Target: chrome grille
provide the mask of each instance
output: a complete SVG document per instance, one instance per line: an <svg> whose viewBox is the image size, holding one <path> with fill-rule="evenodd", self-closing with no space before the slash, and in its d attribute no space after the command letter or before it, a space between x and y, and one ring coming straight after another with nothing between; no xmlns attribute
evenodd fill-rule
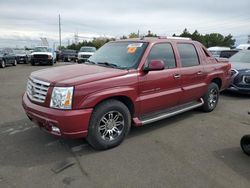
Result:
<svg viewBox="0 0 250 188"><path fill-rule="evenodd" d="M27 83L27 91L26 89L27 94L31 100L36 102L43 103L44 103L47 95L48 90L50 83L49 83L35 79L31 78L30 77Z"/></svg>
<svg viewBox="0 0 250 188"><path fill-rule="evenodd" d="M236 77L237 76L239 72L237 70L233 69L231 71L231 75L232 77Z"/></svg>
<svg viewBox="0 0 250 188"><path fill-rule="evenodd" d="M92 55L81 55L82 58L88 58Z"/></svg>

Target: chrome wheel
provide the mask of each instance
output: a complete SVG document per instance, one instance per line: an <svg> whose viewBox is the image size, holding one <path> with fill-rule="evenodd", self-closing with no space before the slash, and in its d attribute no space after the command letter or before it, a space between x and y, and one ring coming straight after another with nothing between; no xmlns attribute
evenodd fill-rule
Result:
<svg viewBox="0 0 250 188"><path fill-rule="evenodd" d="M124 129L124 124L125 124L123 115L120 112L116 111L111 111L107 113L101 118L101 119L98 126L98 131L100 134L102 139L106 141L112 141L114 140L120 136Z"/></svg>
<svg viewBox="0 0 250 188"><path fill-rule="evenodd" d="M208 103L211 108L214 108L216 106L218 98L218 93L217 89L214 88L210 90L208 99Z"/></svg>
<svg viewBox="0 0 250 188"><path fill-rule="evenodd" d="M5 68L5 61L3 59L1 62L1 67L4 68Z"/></svg>
<svg viewBox="0 0 250 188"><path fill-rule="evenodd" d="M17 64L17 60L15 60L13 64L15 67Z"/></svg>

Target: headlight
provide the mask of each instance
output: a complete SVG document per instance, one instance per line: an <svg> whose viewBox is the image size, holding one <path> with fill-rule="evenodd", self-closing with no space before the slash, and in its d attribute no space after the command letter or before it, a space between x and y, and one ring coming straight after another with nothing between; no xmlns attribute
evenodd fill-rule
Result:
<svg viewBox="0 0 250 188"><path fill-rule="evenodd" d="M243 76L243 82L247 84L250 84L250 76Z"/></svg>
<svg viewBox="0 0 250 188"><path fill-rule="evenodd" d="M53 90L51 97L50 106L51 108L64 109L72 109L72 103L73 91L73 87L54 87Z"/></svg>
<svg viewBox="0 0 250 188"><path fill-rule="evenodd" d="M50 55L48 55L48 59L52 59L52 56Z"/></svg>

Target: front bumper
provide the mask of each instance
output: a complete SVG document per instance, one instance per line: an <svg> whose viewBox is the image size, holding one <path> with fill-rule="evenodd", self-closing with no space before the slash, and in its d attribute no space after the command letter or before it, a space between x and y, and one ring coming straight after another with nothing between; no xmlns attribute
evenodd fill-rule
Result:
<svg viewBox="0 0 250 188"><path fill-rule="evenodd" d="M231 84L228 89L228 90L240 93L246 94L250 94L250 89L249 88L241 87L237 86L233 84Z"/></svg>
<svg viewBox="0 0 250 188"><path fill-rule="evenodd" d="M31 62L35 63L44 64L49 64L53 63L53 59L41 59L37 58L33 58L32 57Z"/></svg>
<svg viewBox="0 0 250 188"><path fill-rule="evenodd" d="M70 110L61 110L49 108L38 105L31 102L25 93L23 96L22 103L24 109L29 119L36 123L39 127L43 129L47 132L54 135L59 136L70 138L82 138L87 136L88 131L88 127L90 119L93 109ZM54 132L53 127L57 127L60 131L55 131Z"/></svg>

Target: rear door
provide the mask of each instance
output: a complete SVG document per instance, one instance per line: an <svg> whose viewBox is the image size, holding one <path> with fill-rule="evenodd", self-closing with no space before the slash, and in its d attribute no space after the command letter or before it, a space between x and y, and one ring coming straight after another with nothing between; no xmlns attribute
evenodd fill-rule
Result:
<svg viewBox="0 0 250 188"><path fill-rule="evenodd" d="M181 86L183 91L180 102L181 104L195 100L199 99L204 93L205 88L206 90L206 85L205 80L206 76L204 72L204 67L201 63L197 50L194 44L190 43L177 43L177 47L181 65L180 71L181 81Z"/></svg>
<svg viewBox="0 0 250 188"><path fill-rule="evenodd" d="M179 73L179 68L177 68L176 61L172 46L170 43L160 43L154 45L151 50L147 58L146 64L153 60L162 60L165 65L165 69L160 71L150 71L140 76L139 77L139 90L141 109L141 114L146 114L171 107L177 105L180 99L181 92Z"/></svg>

